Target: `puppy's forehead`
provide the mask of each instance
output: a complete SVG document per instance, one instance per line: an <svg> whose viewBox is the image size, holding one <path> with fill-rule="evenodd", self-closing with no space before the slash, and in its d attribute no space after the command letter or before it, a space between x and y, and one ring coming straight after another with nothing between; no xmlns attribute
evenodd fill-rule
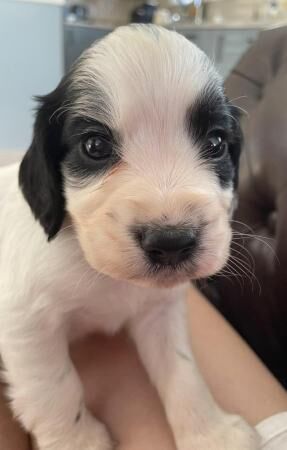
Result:
<svg viewBox="0 0 287 450"><path fill-rule="evenodd" d="M177 33L153 26L127 26L119 28L89 49L79 66L76 79L86 89L85 98L87 104L83 105L84 98L80 100L86 114L93 116L99 113L103 117L93 117L107 122L122 130L132 122L135 127L137 120L142 121L142 115L145 111L150 120L163 117L167 119L169 112L173 121L183 119L187 110L206 87L211 85L219 87L220 83L216 73L205 54L185 38ZM101 109L97 104L100 91L102 94ZM86 87L83 83L89 84L89 94Z"/></svg>

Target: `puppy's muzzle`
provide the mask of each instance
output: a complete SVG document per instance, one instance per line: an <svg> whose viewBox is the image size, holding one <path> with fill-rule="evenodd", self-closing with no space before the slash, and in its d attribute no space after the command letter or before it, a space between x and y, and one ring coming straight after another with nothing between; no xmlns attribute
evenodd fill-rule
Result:
<svg viewBox="0 0 287 450"><path fill-rule="evenodd" d="M139 243L150 263L165 266L175 267L191 258L195 250L197 243L197 233L191 229L180 229L172 227L159 228L149 227L144 227L140 230L138 230L137 237Z"/></svg>

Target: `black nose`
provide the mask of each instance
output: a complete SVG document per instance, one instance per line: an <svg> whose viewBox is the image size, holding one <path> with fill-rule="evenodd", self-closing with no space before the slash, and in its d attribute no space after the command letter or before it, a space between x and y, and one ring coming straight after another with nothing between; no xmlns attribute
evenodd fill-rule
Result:
<svg viewBox="0 0 287 450"><path fill-rule="evenodd" d="M140 243L148 258L154 263L164 265L170 265L174 266L187 260L192 254L196 245L196 234L193 229L183 230L172 228L163 228L161 229L147 228L139 234Z"/></svg>

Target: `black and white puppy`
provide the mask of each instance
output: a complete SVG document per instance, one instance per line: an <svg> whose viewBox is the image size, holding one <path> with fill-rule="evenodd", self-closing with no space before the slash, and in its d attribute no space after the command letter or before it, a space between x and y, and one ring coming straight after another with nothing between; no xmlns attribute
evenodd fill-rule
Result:
<svg viewBox="0 0 287 450"><path fill-rule="evenodd" d="M96 329L112 335L125 326L134 341L141 359L161 398L179 450L254 450L258 448L257 435L241 418L226 414L216 405L198 372L187 338L184 301L190 280L209 276L219 271L228 259L231 234L229 221L237 172L240 146L238 125L223 92L220 79L205 55L181 35L153 26L129 26L120 28L87 50L54 92L40 99L32 143L21 164L0 169L0 274L0 348L13 409L27 430L34 434L41 450L109 450L112 445L105 427L90 415L83 403L83 388L69 357L68 343Z"/></svg>

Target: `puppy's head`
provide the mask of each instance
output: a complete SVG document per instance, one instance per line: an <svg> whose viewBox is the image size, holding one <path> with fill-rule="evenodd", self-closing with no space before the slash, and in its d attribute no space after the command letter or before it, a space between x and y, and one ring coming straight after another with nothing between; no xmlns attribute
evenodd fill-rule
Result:
<svg viewBox="0 0 287 450"><path fill-rule="evenodd" d="M50 239L58 233L66 212L71 217L85 257L93 268L112 277L147 285L168 286L194 278L206 277L220 270L227 260L231 236L229 221L234 189L236 183L240 144L240 133L230 105L225 98L219 77L205 55L195 46L179 34L152 26L129 26L120 28L86 51L53 93L40 99L41 104L36 118L33 142L22 163L20 171L20 184L31 209Z"/></svg>

